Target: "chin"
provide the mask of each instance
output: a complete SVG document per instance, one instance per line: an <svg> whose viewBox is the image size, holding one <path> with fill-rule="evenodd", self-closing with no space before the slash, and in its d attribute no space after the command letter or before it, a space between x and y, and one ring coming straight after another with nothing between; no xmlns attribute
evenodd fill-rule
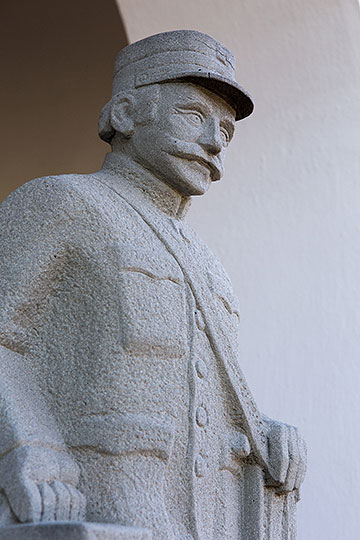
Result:
<svg viewBox="0 0 360 540"><path fill-rule="evenodd" d="M200 183L200 182L195 185L195 184L192 186L193 190L191 195L194 196L204 195L209 189L211 185L212 181L209 179Z"/></svg>
<svg viewBox="0 0 360 540"><path fill-rule="evenodd" d="M190 172L184 170L179 174L172 176L172 184L175 189L183 195L190 196L197 196L205 194L208 190L212 182L210 172L206 167L201 166L197 167L192 166Z"/></svg>
<svg viewBox="0 0 360 540"><path fill-rule="evenodd" d="M175 178L171 185L181 194L187 196L197 196L205 194L208 190L212 182L211 181L210 177L197 179L193 178L186 180L183 178L176 180Z"/></svg>

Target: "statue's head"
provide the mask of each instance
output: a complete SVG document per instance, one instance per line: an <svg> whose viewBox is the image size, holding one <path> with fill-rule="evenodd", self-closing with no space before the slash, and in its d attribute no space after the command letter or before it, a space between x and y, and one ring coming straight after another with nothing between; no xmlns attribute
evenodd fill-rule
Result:
<svg viewBox="0 0 360 540"><path fill-rule="evenodd" d="M121 152L185 195L200 195L207 190L211 182L221 179L226 150L234 132L235 122L251 114L253 107L252 98L234 81L234 60L232 54L213 38L195 31L175 31L152 36L128 46L118 53L115 64L112 97L102 110L99 122L99 136L112 145L113 151Z"/></svg>

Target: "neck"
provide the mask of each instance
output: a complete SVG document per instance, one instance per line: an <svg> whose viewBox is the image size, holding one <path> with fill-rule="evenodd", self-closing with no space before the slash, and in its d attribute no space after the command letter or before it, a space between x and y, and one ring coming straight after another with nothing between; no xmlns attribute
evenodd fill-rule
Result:
<svg viewBox="0 0 360 540"><path fill-rule="evenodd" d="M140 164L122 152L114 151L106 155L103 167L103 172L114 174L120 179L124 179L130 183L135 189L140 190L147 200L165 214L171 217L181 219L185 216L191 203L191 198L180 193L158 178Z"/></svg>

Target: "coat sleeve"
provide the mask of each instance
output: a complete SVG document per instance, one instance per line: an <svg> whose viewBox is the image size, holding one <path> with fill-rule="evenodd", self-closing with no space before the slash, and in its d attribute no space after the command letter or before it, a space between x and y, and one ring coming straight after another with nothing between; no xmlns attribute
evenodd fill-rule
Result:
<svg viewBox="0 0 360 540"><path fill-rule="evenodd" d="M0 444L0 457L5 455L12 450L20 446L44 446L59 451L64 450L64 442L52 415L48 409L39 389L35 378L30 367L23 356L3 346L0 346L0 431L1 435Z"/></svg>
<svg viewBox="0 0 360 540"><path fill-rule="evenodd" d="M0 207L0 354L0 456L22 444L41 444L57 448L64 447L64 442L49 403L45 381L53 366L47 361L51 356L50 342L58 339L56 332L56 315L53 308L68 266L69 252L74 242L74 216L72 212L75 196L56 179L44 178L27 183L12 194ZM78 212L84 208L77 202Z"/></svg>

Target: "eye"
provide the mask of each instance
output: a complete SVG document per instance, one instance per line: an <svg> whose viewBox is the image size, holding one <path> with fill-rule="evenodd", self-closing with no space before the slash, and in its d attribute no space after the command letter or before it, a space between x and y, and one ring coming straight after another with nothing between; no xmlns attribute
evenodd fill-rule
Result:
<svg viewBox="0 0 360 540"><path fill-rule="evenodd" d="M201 125L203 121L203 117L202 116L199 112L195 111L186 111L185 114L188 120L196 126L200 126Z"/></svg>
<svg viewBox="0 0 360 540"><path fill-rule="evenodd" d="M180 114L190 123L194 126L196 127L200 127L204 120L203 114L199 111L193 108L177 107L176 109L176 113Z"/></svg>
<svg viewBox="0 0 360 540"><path fill-rule="evenodd" d="M230 143L231 137L229 133L225 128L221 128L220 133L223 145L226 146Z"/></svg>

